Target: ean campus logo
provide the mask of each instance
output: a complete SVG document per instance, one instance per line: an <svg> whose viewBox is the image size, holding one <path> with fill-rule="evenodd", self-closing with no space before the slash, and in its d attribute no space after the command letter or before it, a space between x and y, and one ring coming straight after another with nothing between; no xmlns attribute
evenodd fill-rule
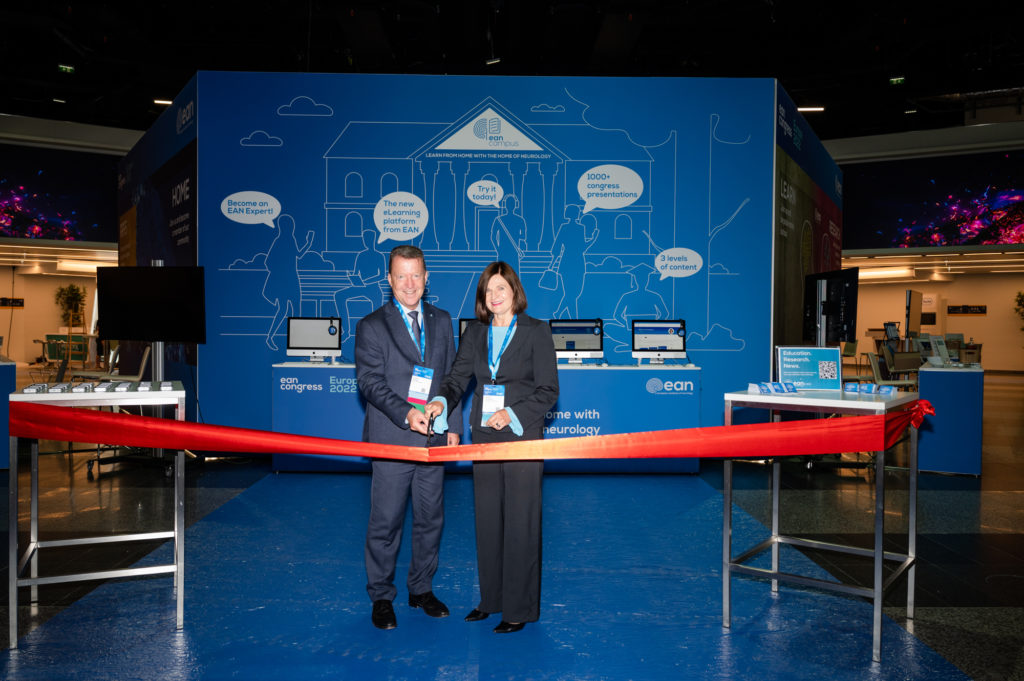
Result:
<svg viewBox="0 0 1024 681"><path fill-rule="evenodd" d="M490 135L501 136L501 119L496 117L488 119L483 117L474 122L473 133L477 138L486 140Z"/></svg>
<svg viewBox="0 0 1024 681"><path fill-rule="evenodd" d="M646 390L652 394L682 393L691 394L694 390L694 385L693 381L687 380L668 380L666 381L656 377L651 377L646 384Z"/></svg>

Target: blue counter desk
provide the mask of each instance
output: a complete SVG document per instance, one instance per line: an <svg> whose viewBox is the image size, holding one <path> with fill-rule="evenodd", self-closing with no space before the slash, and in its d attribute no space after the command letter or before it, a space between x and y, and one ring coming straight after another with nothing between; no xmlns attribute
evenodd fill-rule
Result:
<svg viewBox="0 0 1024 681"><path fill-rule="evenodd" d="M14 392L16 385L16 364L13 362L0 362L0 390L4 396ZM0 410L0 420L2 420L2 441L6 442L9 432L9 399L5 398L3 404L2 410ZM8 464L0 456L0 469L8 469Z"/></svg>
<svg viewBox="0 0 1024 681"><path fill-rule="evenodd" d="M560 396L545 425L545 437L553 438L636 432L701 426L700 400L701 372L699 368L663 365L625 366L579 366L561 364L559 368ZM356 381L354 364L279 363L272 367L272 427L273 431L357 441L361 440L364 409ZM695 459L635 459L631 460L580 460L547 462L546 471L558 472L698 472L700 462ZM368 460L356 457L273 455L273 469L283 471L369 471ZM469 398L464 403L464 422L468 426ZM463 439L468 441L468 427Z"/></svg>
<svg viewBox="0 0 1024 681"><path fill-rule="evenodd" d="M919 469L925 471L977 475L981 474L982 421L984 397L984 370L980 368L926 367L919 369L919 393L921 398L929 401L935 407L936 415L925 420L919 431Z"/></svg>

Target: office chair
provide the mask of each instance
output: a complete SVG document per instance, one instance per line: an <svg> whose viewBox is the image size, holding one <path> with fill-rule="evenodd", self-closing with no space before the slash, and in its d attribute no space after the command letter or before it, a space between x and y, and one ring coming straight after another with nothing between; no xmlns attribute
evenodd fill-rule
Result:
<svg viewBox="0 0 1024 681"><path fill-rule="evenodd" d="M51 364L49 363L40 369L34 369L30 370L30 374L35 382L56 383L63 382L68 369L69 359L66 353L57 363Z"/></svg>
<svg viewBox="0 0 1024 681"><path fill-rule="evenodd" d="M878 355L874 353L868 353L869 362L871 366L872 374L875 384L880 385L888 385L911 389L916 389L917 381L908 379L889 379L883 378L883 376Z"/></svg>
<svg viewBox="0 0 1024 681"><path fill-rule="evenodd" d="M119 355L120 345L110 350L106 362L106 368L93 370L74 370L69 379L73 381L78 380L86 381L109 380L100 377L118 374L119 368ZM117 379L121 381L126 379Z"/></svg>
<svg viewBox="0 0 1024 681"><path fill-rule="evenodd" d="M858 342L856 341L842 343L841 350L841 362L844 367L848 358L853 358L855 370L856 374L844 374L843 379L859 380L860 376L860 363L857 359L857 352Z"/></svg>
<svg viewBox="0 0 1024 681"><path fill-rule="evenodd" d="M104 451L116 451L123 448L112 446L99 446L95 448L96 456L87 462L87 476L91 481L94 477L93 470L94 465L98 468L107 465L128 461L154 465L163 468L165 477L170 477L173 473L173 467L165 461L162 457L150 455L140 455L128 454L105 457L101 456ZM120 363L118 348L111 352L111 361L117 365L110 373L86 371L76 371L74 376L93 381L126 381L135 382L140 381L146 372L147 364L151 357L151 346L147 345L144 349L140 361L137 373L133 374L122 373ZM117 411L117 407L112 408ZM101 469L96 472L101 473Z"/></svg>
<svg viewBox="0 0 1024 681"><path fill-rule="evenodd" d="M76 379L92 381L140 381L145 373L148 362L150 358L151 346L147 345L143 352L137 373L133 374L122 373L119 358L119 347L111 352L111 363L108 367L108 371L75 370L72 374L72 380Z"/></svg>

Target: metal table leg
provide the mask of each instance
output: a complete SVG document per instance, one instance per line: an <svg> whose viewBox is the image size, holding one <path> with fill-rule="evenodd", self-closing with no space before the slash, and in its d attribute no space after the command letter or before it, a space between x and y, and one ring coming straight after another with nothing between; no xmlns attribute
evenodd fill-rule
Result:
<svg viewBox="0 0 1024 681"><path fill-rule="evenodd" d="M33 440L31 446L30 468L31 472L30 495L30 533L29 537L30 577L34 579L38 577L38 552L37 548L39 544L39 511L38 506L39 492L39 485L38 440ZM30 603L34 606L38 606L38 585L34 584L30 588Z"/></svg>
<svg viewBox="0 0 1024 681"><path fill-rule="evenodd" d="M884 496L885 460L885 450L876 452L876 459L877 463L875 475L876 480L875 491L875 527L873 564L873 622L872 659L876 662L881 662L880 648L881 636L883 588L884 532L885 501Z"/></svg>
<svg viewBox="0 0 1024 681"><path fill-rule="evenodd" d="M918 427L910 426L910 465L908 524L908 557L912 561L908 570L907 603L907 619L914 619L915 613L916 546L917 542L917 508L918 486Z"/></svg>
<svg viewBox="0 0 1024 681"><path fill-rule="evenodd" d="M9 535L8 550L8 597L9 619L9 647L13 649L17 648L18 633L17 616L17 570L18 492L18 438L11 436L9 440L9 516L8 531Z"/></svg>
<svg viewBox="0 0 1024 681"><path fill-rule="evenodd" d="M729 459L723 459L723 550L722 563L723 595L723 626L727 628L731 626L731 526L732 500L732 484L733 462ZM732 425L732 403L726 399L724 414L724 425L728 426Z"/></svg>
<svg viewBox="0 0 1024 681"><path fill-rule="evenodd" d="M723 546L722 567L723 589L723 627L731 627L731 536L732 484L732 471L733 461L726 458L723 462Z"/></svg>
<svg viewBox="0 0 1024 681"><path fill-rule="evenodd" d="M174 530L175 575L176 609L176 628L180 630L183 626L184 598L184 533L185 517L184 513L185 495L184 483L185 455L184 450L178 450L175 459L175 507Z"/></svg>
<svg viewBox="0 0 1024 681"><path fill-rule="evenodd" d="M772 464L770 470L771 482L772 515L771 524L772 552L771 557L771 568L774 573L778 573L780 568L779 555L780 546L779 539L779 513L780 503L779 499L781 468L780 462L776 459ZM777 593L779 583L778 579L771 579L771 589L773 593Z"/></svg>

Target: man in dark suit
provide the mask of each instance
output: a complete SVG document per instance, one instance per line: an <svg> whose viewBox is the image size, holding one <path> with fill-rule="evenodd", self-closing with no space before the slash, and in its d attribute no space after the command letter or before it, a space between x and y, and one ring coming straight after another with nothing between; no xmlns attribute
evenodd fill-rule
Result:
<svg viewBox="0 0 1024 681"><path fill-rule="evenodd" d="M462 429L460 408L452 409L455 420L447 435L428 433L429 422L422 407L438 390L455 357L452 325L449 313L422 301L427 275L423 253L415 246L403 245L391 250L388 278L394 298L357 323L355 357L359 388L366 401L363 441L406 446L456 445ZM432 592L432 579L436 571L443 520L443 464L426 464L377 459L372 462L371 505L365 550L368 594L373 602L372 621L380 629L390 629L398 625L392 605L397 592L393 582L407 503L412 498L413 521L412 554L407 581L410 605L433 617L447 617L449 610Z"/></svg>

